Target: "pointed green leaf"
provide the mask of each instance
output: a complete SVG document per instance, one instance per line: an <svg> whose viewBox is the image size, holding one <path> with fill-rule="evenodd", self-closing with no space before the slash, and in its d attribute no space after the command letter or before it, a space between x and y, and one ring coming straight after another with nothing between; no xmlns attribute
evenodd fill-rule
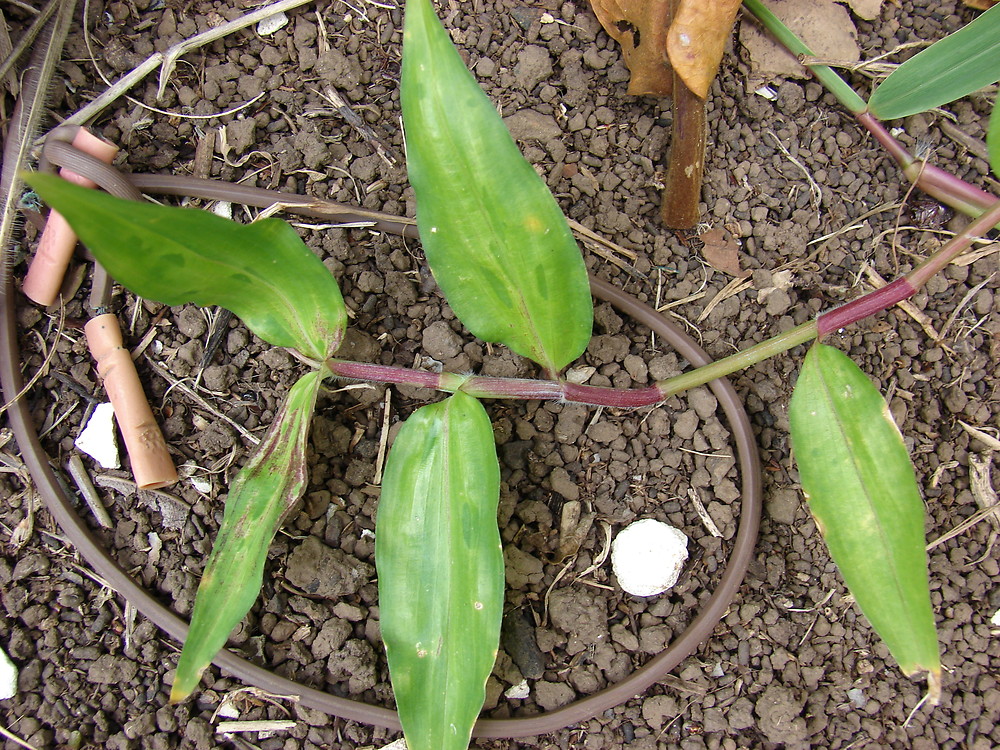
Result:
<svg viewBox="0 0 1000 750"><path fill-rule="evenodd" d="M322 374L317 370L303 376L291 389L280 412L256 451L234 480L226 500L223 521L197 591L190 629L179 660L170 698L171 702L182 700L195 689L202 673L256 600L262 585L263 569L270 543L285 516L302 495L307 484L306 446L311 419Z"/></svg>
<svg viewBox="0 0 1000 750"><path fill-rule="evenodd" d="M291 347L319 361L329 356L338 348L346 323L346 310L336 281L288 224L272 218L244 226L203 211L121 200L99 191L86 189L50 175L32 174L26 179L45 201L58 210L106 269L118 281L144 297L173 306L189 302L205 306L219 305L237 314L255 334L274 345Z"/></svg>
<svg viewBox="0 0 1000 750"><path fill-rule="evenodd" d="M392 684L408 747L412 750L464 750L485 698L485 683L492 670L497 653L503 602L504 568L497 522L500 475L489 417L478 400L460 392L441 402L421 408L408 419L397 436L387 461L376 521L376 563L378 574L381 632L386 648Z"/></svg>
<svg viewBox="0 0 1000 750"><path fill-rule="evenodd" d="M935 108L968 95L1000 79L1000 7L994 6L966 26L932 45L901 65L876 88L869 101L869 110L881 120L897 119Z"/></svg>
<svg viewBox="0 0 1000 750"><path fill-rule="evenodd" d="M466 68L428 0L406 0L401 97L409 175L417 200L417 220L427 260L451 307L473 334L487 341L501 343L555 372L582 354L591 336L593 310L585 265L563 215L543 181L522 156L492 104Z"/></svg>
<svg viewBox="0 0 1000 750"><path fill-rule="evenodd" d="M989 153L989 158L991 169L995 176L1000 177L1000 105L995 101L989 123L986 141Z"/></svg>
<svg viewBox="0 0 1000 750"><path fill-rule="evenodd" d="M835 348L817 343L807 355L789 407L792 441L802 484L809 506L851 593L906 675L926 669L932 693L938 684L941 668L933 614L930 602L924 532L924 509L912 466L902 438L879 392L852 360Z"/></svg>

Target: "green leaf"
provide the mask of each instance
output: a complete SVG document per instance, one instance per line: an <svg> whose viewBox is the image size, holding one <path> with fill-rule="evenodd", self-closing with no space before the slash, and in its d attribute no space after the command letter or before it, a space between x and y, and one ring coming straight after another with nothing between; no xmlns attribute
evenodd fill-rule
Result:
<svg viewBox="0 0 1000 750"><path fill-rule="evenodd" d="M897 119L935 108L968 95L1000 79L1000 7L994 6L963 28L940 40L902 64L875 89L869 101L869 110L881 120Z"/></svg>
<svg viewBox="0 0 1000 750"><path fill-rule="evenodd" d="M522 156L492 104L466 68L427 0L406 0L401 96L409 176L417 199L417 220L427 260L451 307L471 332L483 340L501 343L555 372L582 354L591 336L593 311L585 265L563 215L543 181Z"/></svg>
<svg viewBox="0 0 1000 750"><path fill-rule="evenodd" d="M460 392L445 400L419 409L403 424L387 459L376 523L376 563L378 574L381 632L386 648L391 679L406 742L410 750L464 750L485 698L485 684L497 656L504 590L504 566L497 523L499 469L489 417L478 400Z"/></svg>
<svg viewBox="0 0 1000 750"><path fill-rule="evenodd" d="M303 376L291 389L279 414L256 451L234 480L226 501L223 521L198 588L189 632L183 647L170 697L171 703L183 700L196 688L202 673L256 600L262 587L263 569L269 546L283 519L303 494L307 484L306 446L311 419L322 375L321 371L312 371Z"/></svg>
<svg viewBox="0 0 1000 750"><path fill-rule="evenodd" d="M929 590L924 531L924 509L912 466L901 435L877 389L849 358L833 347L816 344L807 355L789 407L792 441L802 484L812 514L847 585L861 609L906 674L928 670L932 695L939 689L940 659Z"/></svg>
<svg viewBox="0 0 1000 750"><path fill-rule="evenodd" d="M219 305L237 314L255 334L274 345L297 348L304 355L322 361L338 348L346 323L346 310L336 281L288 224L272 218L244 226L204 211L126 201L95 190L88 190L51 175L33 174L25 179L45 201L57 209L112 276L137 294L172 306L190 302L200 305Z"/></svg>
<svg viewBox="0 0 1000 750"><path fill-rule="evenodd" d="M996 177L1000 177L1000 107L995 101L989 123L986 141L988 149L991 169Z"/></svg>

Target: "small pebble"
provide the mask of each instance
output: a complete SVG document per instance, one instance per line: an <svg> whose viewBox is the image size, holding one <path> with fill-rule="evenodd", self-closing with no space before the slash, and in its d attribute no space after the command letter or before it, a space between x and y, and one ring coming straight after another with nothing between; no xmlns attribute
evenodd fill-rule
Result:
<svg viewBox="0 0 1000 750"><path fill-rule="evenodd" d="M0 700L6 700L15 696L17 692L18 670L16 666L9 658L4 650L0 648Z"/></svg>
<svg viewBox="0 0 1000 750"><path fill-rule="evenodd" d="M115 431L114 418L114 412L111 403L101 403L96 406L87 424L75 442L77 448L93 458L105 469L120 468L120 460Z"/></svg>

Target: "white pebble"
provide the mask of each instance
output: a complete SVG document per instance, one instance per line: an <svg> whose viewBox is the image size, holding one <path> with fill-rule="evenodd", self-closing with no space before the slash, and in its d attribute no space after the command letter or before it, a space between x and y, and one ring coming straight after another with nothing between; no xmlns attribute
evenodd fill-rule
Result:
<svg viewBox="0 0 1000 750"><path fill-rule="evenodd" d="M686 535L678 529L654 519L645 519L634 522L619 533L612 544L612 567L621 588L628 593L638 596L654 596L667 590L675 584L688 556Z"/></svg>
<svg viewBox="0 0 1000 750"><path fill-rule="evenodd" d="M109 403L101 403L96 406L86 426L74 443L77 448L93 458L104 468L120 468L119 452L116 438L113 406Z"/></svg>
<svg viewBox="0 0 1000 750"><path fill-rule="evenodd" d="M991 618L991 624L995 627L1000 627L1000 610L997 610Z"/></svg>
<svg viewBox="0 0 1000 750"><path fill-rule="evenodd" d="M6 700L15 696L17 692L18 670L16 666L2 649L0 649L0 700Z"/></svg>
<svg viewBox="0 0 1000 750"><path fill-rule="evenodd" d="M504 694L508 699L522 700L528 698L530 694L530 690L526 679L521 679L523 680L519 683L510 687Z"/></svg>
<svg viewBox="0 0 1000 750"><path fill-rule="evenodd" d="M288 16L283 12L279 12L269 16L260 21L257 26L257 33L262 36L269 36L287 25L289 22Z"/></svg>

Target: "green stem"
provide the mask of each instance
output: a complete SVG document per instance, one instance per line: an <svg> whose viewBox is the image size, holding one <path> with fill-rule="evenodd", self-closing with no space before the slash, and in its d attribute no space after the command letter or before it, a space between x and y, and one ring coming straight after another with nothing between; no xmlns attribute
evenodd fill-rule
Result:
<svg viewBox="0 0 1000 750"><path fill-rule="evenodd" d="M814 53L808 48L802 40L759 0L743 0L744 7L784 46L791 52L801 58L815 57ZM817 78L838 100L843 106L856 115L866 111L867 103L833 69L825 65L804 63Z"/></svg>
<svg viewBox="0 0 1000 750"><path fill-rule="evenodd" d="M809 321L747 349L689 372L657 382L657 385L666 397L709 382L750 366L817 337L817 321Z"/></svg>

